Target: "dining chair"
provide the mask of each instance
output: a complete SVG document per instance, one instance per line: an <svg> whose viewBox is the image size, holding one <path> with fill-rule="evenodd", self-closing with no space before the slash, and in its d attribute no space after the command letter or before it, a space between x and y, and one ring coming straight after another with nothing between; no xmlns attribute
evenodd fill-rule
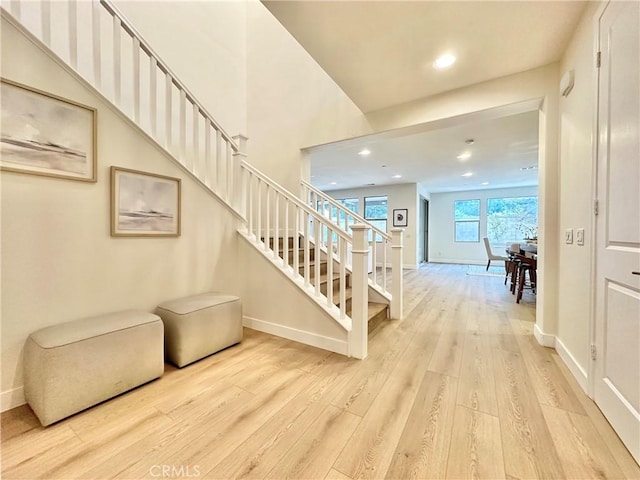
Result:
<svg viewBox="0 0 640 480"><path fill-rule="evenodd" d="M483 239L486 251L488 257L488 261L486 269L488 271L489 268L492 260L503 261L505 262L505 269L507 269L507 262L510 260L507 257L498 255L494 255L492 252L489 240L486 236Z"/></svg>

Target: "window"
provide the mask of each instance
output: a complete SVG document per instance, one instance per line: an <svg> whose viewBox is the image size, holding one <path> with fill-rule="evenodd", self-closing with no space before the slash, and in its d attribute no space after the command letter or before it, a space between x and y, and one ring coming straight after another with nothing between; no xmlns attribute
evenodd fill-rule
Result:
<svg viewBox="0 0 640 480"><path fill-rule="evenodd" d="M454 203L454 210L455 230L454 234L455 242L479 242L480 208L480 200L456 200Z"/></svg>
<svg viewBox="0 0 640 480"><path fill-rule="evenodd" d="M387 232L387 215L388 209L387 200L387 196L378 196L376 197L365 197L364 202L364 218L372 224L384 232ZM378 235L376 237L376 242L381 242L382 238ZM370 230L369 235L369 241L372 241L372 233Z"/></svg>
<svg viewBox="0 0 640 480"><path fill-rule="evenodd" d="M530 196L528 197L496 198L491 198L487 200L487 236L491 242L500 243L516 243L525 238L537 238L538 212L538 196Z"/></svg>

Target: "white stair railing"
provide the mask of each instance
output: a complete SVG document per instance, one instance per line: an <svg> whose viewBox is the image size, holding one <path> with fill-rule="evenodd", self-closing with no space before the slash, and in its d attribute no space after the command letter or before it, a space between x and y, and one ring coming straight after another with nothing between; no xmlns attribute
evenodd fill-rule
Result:
<svg viewBox="0 0 640 480"><path fill-rule="evenodd" d="M109 1L55 0L29 1L1 0L2 8L34 37L42 42L58 57L140 128L197 179L228 205L235 207L237 172L232 158L238 150L237 144L212 117L117 9Z"/></svg>
<svg viewBox="0 0 640 480"><path fill-rule="evenodd" d="M371 230L371 240L368 244L373 268L369 275L369 284L390 300L391 318L402 319L402 246L401 229L392 230L397 238L383 231L340 203L330 196L302 179L301 184L302 198L308 205L352 238L350 231L355 224L363 224L369 226ZM389 277L389 270L391 274L391 283Z"/></svg>
<svg viewBox="0 0 640 480"><path fill-rule="evenodd" d="M245 192L241 204L245 206L246 228L241 232L247 240L257 245L260 252L277 266L350 333L349 354L357 358L365 358L367 354L367 338L368 310L361 305L367 305L368 297L366 288L360 288L367 280L367 264L368 250L354 250L352 237L293 194L277 184L245 161L241 161L241 191ZM347 293L351 289L352 317L347 316ZM366 238L369 226L359 224L359 232ZM354 265L348 264L347 252L354 252ZM326 274L321 273L322 258L326 259ZM349 285L348 274L352 276L353 288Z"/></svg>
<svg viewBox="0 0 640 480"><path fill-rule="evenodd" d="M231 138L179 80L120 12L108 0L44 0L38 1L0 0L2 15L48 47L56 56L160 146L190 174L226 204L246 222L240 232L340 324L349 332L349 354L357 358L366 358L367 329L366 288L359 288L367 282L368 250L362 247L354 250L351 235L294 195L244 161L246 137ZM296 239L291 248L301 243L304 253L301 259L297 251L289 261L289 242L284 239L282 257L277 247L281 238L288 239L291 235ZM356 307L350 318L347 314L348 275L358 287L353 289L351 300ZM327 285L323 293L320 260L324 254L327 261ZM347 252L359 255L356 265L348 265ZM402 252L401 233L395 247L396 256ZM366 238L369 226L363 224L359 230ZM311 261L311 250L318 261Z"/></svg>

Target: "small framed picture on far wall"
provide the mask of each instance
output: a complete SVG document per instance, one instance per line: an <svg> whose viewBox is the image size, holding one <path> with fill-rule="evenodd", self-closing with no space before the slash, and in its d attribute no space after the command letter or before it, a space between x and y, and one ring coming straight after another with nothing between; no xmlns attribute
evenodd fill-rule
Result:
<svg viewBox="0 0 640 480"><path fill-rule="evenodd" d="M393 226L396 227L406 227L407 223L408 209L394 209L393 212Z"/></svg>

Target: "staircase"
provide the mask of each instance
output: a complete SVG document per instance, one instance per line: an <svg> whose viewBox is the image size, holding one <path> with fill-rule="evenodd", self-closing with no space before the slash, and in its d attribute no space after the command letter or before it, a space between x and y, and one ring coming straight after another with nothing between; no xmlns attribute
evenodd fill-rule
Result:
<svg viewBox="0 0 640 480"><path fill-rule="evenodd" d="M351 274L347 272L345 278L344 298L340 298L341 284L341 273L333 273L339 270L339 265L334 260L332 273L329 272L327 253L321 250L319 260L316 260L316 250L311 239L308 256L309 267L313 270L318 266L319 270L319 277L310 280L310 284L315 287L316 281L319 285L320 292L324 295L332 298L334 304L338 309L344 303L346 315L351 316L352 299ZM277 249L279 257L284 260L284 255L288 255L288 263L292 264L294 256L298 256L299 270L300 275L304 275L304 264L307 254L304 247L305 241L300 237L288 237L286 241L288 248L284 248L285 239L280 236L277 240ZM382 321L389 318L389 304L381 302L368 301L367 316L368 333L372 334ZM269 243L270 247L274 248L275 239L270 239ZM327 296L329 288L329 284L332 292Z"/></svg>
<svg viewBox="0 0 640 480"><path fill-rule="evenodd" d="M39 44L98 95L110 102L129 120L131 125L155 142L193 178L221 201L242 223L238 233L286 276L348 333L348 354L357 358L366 358L368 333L387 317L402 319L402 231L381 232L352 212L342 211L351 221L341 224L333 221L327 213L343 207L303 181L302 198L288 191L246 161L246 136L230 137L109 0L43 0L36 2L25 0L0 0L2 16ZM370 228L381 242L367 241ZM387 270L391 270L391 291L387 281ZM381 261L376 256L380 247ZM378 267L381 273L380 282L377 273Z"/></svg>

